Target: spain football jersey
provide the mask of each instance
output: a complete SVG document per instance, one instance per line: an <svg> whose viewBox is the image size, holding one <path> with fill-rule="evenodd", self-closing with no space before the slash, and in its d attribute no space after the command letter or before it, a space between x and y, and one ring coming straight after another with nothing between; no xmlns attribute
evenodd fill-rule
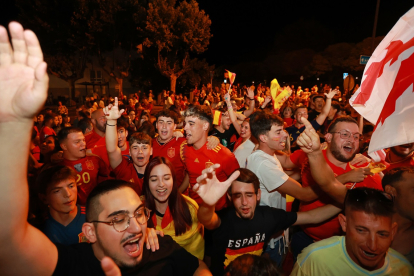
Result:
<svg viewBox="0 0 414 276"><path fill-rule="evenodd" d="M391 162L389 155L389 150L386 155L386 157L385 161L389 163L389 165L383 172L384 174L391 170L395 168L402 167L414 167L414 154L412 154L404 159L397 162Z"/></svg>
<svg viewBox="0 0 414 276"><path fill-rule="evenodd" d="M105 163L99 157L95 156L87 156L75 161L65 159L58 164L60 165L69 166L75 170L77 174L77 178L76 180L78 192L78 197L77 204L85 207L87 197L92 190L98 183L107 179L109 172L107 167Z"/></svg>
<svg viewBox="0 0 414 276"><path fill-rule="evenodd" d="M102 145L106 146L106 144L105 137L103 137L98 134L93 130L92 131L85 135L86 148L90 149L96 146L100 146Z"/></svg>
<svg viewBox="0 0 414 276"><path fill-rule="evenodd" d="M113 169L116 179L120 179L131 183L133 185L132 186L139 196L143 195L142 194L143 179L144 175L138 173L132 161L125 158L124 159L123 157L121 162L117 167Z"/></svg>
<svg viewBox="0 0 414 276"><path fill-rule="evenodd" d="M164 144L159 143L158 139L154 138L152 142L153 154L152 156L155 157L160 156L168 158L174 166L176 174L176 181L177 185L181 185L185 176L185 166L183 162L180 157L180 148L181 144L186 143L186 139L183 137L177 139L173 136L171 140Z"/></svg>
<svg viewBox="0 0 414 276"><path fill-rule="evenodd" d="M318 193L319 198L312 202L302 202L299 211L304 212L333 203L333 200L326 194L325 194L319 189L312 176L308 158L305 152L298 150L293 153L290 157L290 159L297 167L301 168L302 180L302 187L313 186ZM301 226L305 233L317 241L341 234L341 228L337 216L336 216L322 223L315 225L303 225ZM377 174L373 174L375 175L369 176L362 181L355 184L355 188L364 187L372 188L382 190L381 181L381 177ZM326 150L322 150L327 163L331 168L334 173L335 177L351 171L354 168L348 162L345 169L336 166L328 160L326 153ZM349 183L348 185L353 186L355 183ZM365 164L366 167L369 164ZM363 165L357 167L363 167Z"/></svg>
<svg viewBox="0 0 414 276"><path fill-rule="evenodd" d="M102 146L97 146L91 149L92 154L99 156L104 162L107 166L110 171L112 170L111 166L110 165L108 154L106 147L107 146L100 145ZM122 156L126 157L128 159L130 158L129 147L129 142L125 142L127 143L127 146L125 150L123 151L121 151Z"/></svg>
<svg viewBox="0 0 414 276"><path fill-rule="evenodd" d="M215 148L211 150L207 150L207 143L197 150L191 145L190 146L185 142L181 145L180 154L189 175L190 188L189 191L189 196L195 200L200 205L202 201L198 194L193 191L192 187L197 183L196 179L200 176L203 170L217 163L221 165L216 171L217 179L222 182L228 179L229 176L236 170L240 168L237 160L232 152L227 148L220 144ZM226 207L226 194L216 203L216 211Z"/></svg>

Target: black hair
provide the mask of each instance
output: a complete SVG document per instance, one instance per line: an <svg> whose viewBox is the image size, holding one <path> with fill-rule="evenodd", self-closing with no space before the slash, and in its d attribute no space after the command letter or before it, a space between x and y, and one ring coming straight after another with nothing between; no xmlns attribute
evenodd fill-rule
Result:
<svg viewBox="0 0 414 276"><path fill-rule="evenodd" d="M377 216L390 217L394 215L395 211L394 206L393 199L391 195L379 190L365 187L360 187L362 188L357 188L348 190L345 200L344 206L345 214L347 210L360 211Z"/></svg>
<svg viewBox="0 0 414 276"><path fill-rule="evenodd" d="M84 135L86 131L86 129L91 128L93 128L93 126L92 122L90 118L84 117L83 119L79 120L77 127L81 129L81 130Z"/></svg>
<svg viewBox="0 0 414 276"><path fill-rule="evenodd" d="M122 188L127 187L131 188L134 193L136 192L129 182L123 180L117 179L112 179L110 180L106 180L98 184L90 193L87 198L86 205L86 222L90 222L97 219L103 208L102 207L99 202L99 198L103 195L115 190L118 190Z"/></svg>
<svg viewBox="0 0 414 276"><path fill-rule="evenodd" d="M382 186L384 190L387 185L394 187L398 184L397 183L403 180L404 180L403 174L405 173L409 173L414 174L414 168L412 167L400 167L392 169L391 170L385 173L383 178L382 179Z"/></svg>
<svg viewBox="0 0 414 276"><path fill-rule="evenodd" d="M82 129L81 129L77 127L65 127L60 130L58 134L58 140L59 144L63 142L67 139L67 136L71 133L77 133L82 132Z"/></svg>
<svg viewBox="0 0 414 276"><path fill-rule="evenodd" d="M258 178L253 172L248 169L244 168L241 168L237 170L239 170L240 174L239 176L235 181L243 182L244 183L253 184L256 195L257 194L260 187L260 182ZM227 192L230 196L232 193L232 185L230 185Z"/></svg>
<svg viewBox="0 0 414 276"><path fill-rule="evenodd" d="M274 114L264 112L262 113L257 115L255 119L254 120L250 120L250 125L252 134L259 142L260 140L260 135L267 134L270 130L273 125L282 126L284 125L284 121L278 116Z"/></svg>
<svg viewBox="0 0 414 276"><path fill-rule="evenodd" d="M173 119L174 123L174 124L178 124L178 118L177 113L171 110L167 109L163 109L155 115L156 119L157 122L158 120L158 118L161 117L165 117Z"/></svg>
<svg viewBox="0 0 414 276"><path fill-rule="evenodd" d="M59 166L54 166L42 171L37 177L35 186L38 193L42 194L46 194L47 188L60 182L67 179L72 178L76 180L76 176L77 176L76 172L71 168L67 166L63 166L61 165Z"/></svg>
<svg viewBox="0 0 414 276"><path fill-rule="evenodd" d="M356 123L354 124L358 125L357 121L351 117L349 116L340 116L342 117L338 117L332 121L328 128L327 133L332 133L335 129L336 125L341 122Z"/></svg>

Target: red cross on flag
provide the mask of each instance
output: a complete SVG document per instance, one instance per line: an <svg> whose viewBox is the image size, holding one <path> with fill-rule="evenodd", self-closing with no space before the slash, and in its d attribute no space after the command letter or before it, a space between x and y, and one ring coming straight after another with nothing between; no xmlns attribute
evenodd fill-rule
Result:
<svg viewBox="0 0 414 276"><path fill-rule="evenodd" d="M361 114L365 119L376 125L369 147L368 153L375 161L379 161L374 152L387 148L395 146L414 142L414 48L414 7L401 18L377 47L366 65L362 79L361 86L349 101L357 112Z"/></svg>

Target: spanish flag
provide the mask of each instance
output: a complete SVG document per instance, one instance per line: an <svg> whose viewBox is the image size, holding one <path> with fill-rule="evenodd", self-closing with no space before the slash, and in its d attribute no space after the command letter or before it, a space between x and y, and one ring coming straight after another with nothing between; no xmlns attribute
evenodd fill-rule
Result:
<svg viewBox="0 0 414 276"><path fill-rule="evenodd" d="M227 70L226 70L228 73L229 80L231 85L232 85L235 79L236 75L236 74L231 72Z"/></svg>
<svg viewBox="0 0 414 276"><path fill-rule="evenodd" d="M221 123L221 119L222 113L220 111L216 110L212 110L213 120L213 124L216 125L220 125Z"/></svg>

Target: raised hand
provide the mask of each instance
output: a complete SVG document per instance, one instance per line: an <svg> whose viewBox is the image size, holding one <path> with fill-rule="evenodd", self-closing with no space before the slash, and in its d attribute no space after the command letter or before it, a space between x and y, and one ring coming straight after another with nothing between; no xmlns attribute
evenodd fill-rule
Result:
<svg viewBox="0 0 414 276"><path fill-rule="evenodd" d="M111 104L107 106L103 109L105 116L106 114L107 120L116 120L121 117L123 112L124 112L124 109L120 110L119 111L118 103L118 99L116 96L115 99L114 105Z"/></svg>
<svg viewBox="0 0 414 276"><path fill-rule="evenodd" d="M251 86L247 89L247 96L251 99L255 98L254 97L254 91L255 87L253 85Z"/></svg>
<svg viewBox="0 0 414 276"><path fill-rule="evenodd" d="M16 22L10 22L9 27L12 43L11 47L8 37L7 30L2 26L0 26L0 122L12 122L24 120L32 120L33 116L42 108L46 100L49 79L46 72L47 66L43 59L43 54L38 40L35 34L29 30L24 31L22 26Z"/></svg>
<svg viewBox="0 0 414 276"><path fill-rule="evenodd" d="M204 202L206 204L210 206L214 206L223 195L224 195L231 184L239 176L240 172L238 170L233 173L226 181L220 182L217 178L215 173L216 169L220 167L220 164L215 164L208 168L203 170L201 175L197 179L197 184L194 185L193 189L200 197Z"/></svg>
<svg viewBox="0 0 414 276"><path fill-rule="evenodd" d="M331 90L327 93L324 93L327 99L332 99L337 93L337 91L335 90L329 89Z"/></svg>
<svg viewBox="0 0 414 276"><path fill-rule="evenodd" d="M311 124L306 118L302 117L301 119L303 124L305 125L305 129L296 140L297 145L306 153L310 153L314 151L320 150L320 141L319 136Z"/></svg>

